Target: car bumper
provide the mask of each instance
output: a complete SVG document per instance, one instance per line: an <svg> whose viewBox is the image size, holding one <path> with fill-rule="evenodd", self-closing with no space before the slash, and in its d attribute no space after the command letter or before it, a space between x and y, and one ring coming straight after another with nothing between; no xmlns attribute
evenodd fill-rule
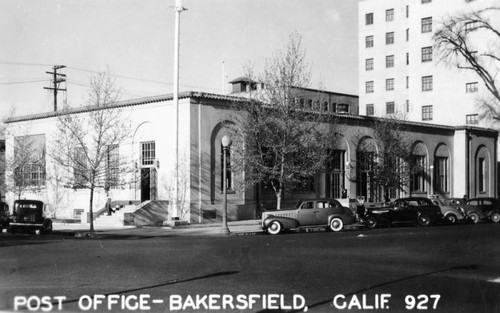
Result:
<svg viewBox="0 0 500 313"><path fill-rule="evenodd" d="M24 223L14 222L10 222L9 224L10 226L14 226L31 227L43 227L43 224L39 223L41 224L33 223Z"/></svg>

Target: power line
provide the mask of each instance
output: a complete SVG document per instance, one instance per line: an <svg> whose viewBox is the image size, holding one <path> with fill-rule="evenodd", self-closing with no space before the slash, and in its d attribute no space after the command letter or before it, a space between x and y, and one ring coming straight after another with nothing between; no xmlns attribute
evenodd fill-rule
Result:
<svg viewBox="0 0 500 313"><path fill-rule="evenodd" d="M42 79L40 80L36 80L24 81L20 81L8 82L0 83L0 85L4 85L21 84L32 83L45 82L50 81L46 79Z"/></svg>

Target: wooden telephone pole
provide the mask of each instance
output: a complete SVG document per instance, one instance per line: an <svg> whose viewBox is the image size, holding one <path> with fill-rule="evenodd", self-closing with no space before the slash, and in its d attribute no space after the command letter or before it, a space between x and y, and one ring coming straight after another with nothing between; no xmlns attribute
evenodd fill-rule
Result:
<svg viewBox="0 0 500 313"><path fill-rule="evenodd" d="M59 87L60 83L65 82L66 82L66 74L58 73L58 70L65 68L67 66L61 65L55 65L53 68L53 72L47 72L45 73L53 75L52 87L44 87L44 89L53 90L54 100L54 111L57 111L57 95L58 91L67 91L67 89L65 88L61 88Z"/></svg>

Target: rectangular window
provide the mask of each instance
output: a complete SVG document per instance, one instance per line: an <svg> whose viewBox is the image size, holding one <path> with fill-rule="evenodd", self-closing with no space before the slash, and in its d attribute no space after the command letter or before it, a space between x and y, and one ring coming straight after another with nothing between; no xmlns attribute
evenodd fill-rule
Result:
<svg viewBox="0 0 500 313"><path fill-rule="evenodd" d="M141 165L146 167L154 165L155 155L155 143L154 141L151 141L147 142L141 142Z"/></svg>
<svg viewBox="0 0 500 313"><path fill-rule="evenodd" d="M423 76L422 79L422 91L432 91L433 89L433 76Z"/></svg>
<svg viewBox="0 0 500 313"><path fill-rule="evenodd" d="M14 160L12 166L14 170L14 174L13 181L15 186L30 187L37 187L45 185L46 177L46 164L45 159L46 155L45 142L45 135L31 135L27 136L15 137L14 142Z"/></svg>
<svg viewBox="0 0 500 313"><path fill-rule="evenodd" d="M330 180L331 192L331 196L334 198L342 198L342 192L345 188L345 150L329 150L329 161L326 167L331 174Z"/></svg>
<svg viewBox="0 0 500 313"><path fill-rule="evenodd" d="M374 104L367 104L366 107L366 115L371 116L375 115L374 114Z"/></svg>
<svg viewBox="0 0 500 313"><path fill-rule="evenodd" d="M412 168L412 173L410 176L410 192L425 192L425 177L426 161L426 157L422 155L413 155L411 160Z"/></svg>
<svg viewBox="0 0 500 313"><path fill-rule="evenodd" d="M337 113L346 114L348 114L350 110L349 104L341 103L337 105Z"/></svg>
<svg viewBox="0 0 500 313"><path fill-rule="evenodd" d="M426 18L422 18L421 21L421 32L424 33L432 32L432 17L428 17Z"/></svg>
<svg viewBox="0 0 500 313"><path fill-rule="evenodd" d="M466 115L466 124L473 125L478 124L478 114L470 114Z"/></svg>
<svg viewBox="0 0 500 313"><path fill-rule="evenodd" d="M390 56L386 56L386 68L389 68L394 67L394 55L388 55Z"/></svg>
<svg viewBox="0 0 500 313"><path fill-rule="evenodd" d="M368 93L373 93L374 91L374 82L372 81L367 81L365 84L365 92Z"/></svg>
<svg viewBox="0 0 500 313"><path fill-rule="evenodd" d="M424 121L433 120L433 107L432 105L428 105L426 106L422 106L422 120Z"/></svg>
<svg viewBox="0 0 500 313"><path fill-rule="evenodd" d="M373 70L374 59L372 58L370 58L365 60L365 69L366 71Z"/></svg>
<svg viewBox="0 0 500 313"><path fill-rule="evenodd" d="M389 32L387 33L386 34L386 44L394 44L394 32Z"/></svg>
<svg viewBox="0 0 500 313"><path fill-rule="evenodd" d="M389 91L394 90L394 78L388 78L390 79L386 79L386 90Z"/></svg>
<svg viewBox="0 0 500 313"><path fill-rule="evenodd" d="M394 17L394 9L390 9L386 10L386 22L393 21Z"/></svg>
<svg viewBox="0 0 500 313"><path fill-rule="evenodd" d="M435 183L434 184L434 191L437 192L447 192L449 191L449 187L448 178L449 177L448 170L448 158L446 157L436 157L435 159L434 176Z"/></svg>
<svg viewBox="0 0 500 313"><path fill-rule="evenodd" d="M86 157L85 156L84 149L80 147L77 147L74 153L75 153L73 168L74 180L74 188L82 188L86 186L87 178L88 180L87 174L88 170Z"/></svg>
<svg viewBox="0 0 500 313"><path fill-rule="evenodd" d="M386 102L386 114L394 114L395 112L395 102Z"/></svg>
<svg viewBox="0 0 500 313"><path fill-rule="evenodd" d="M410 110L410 105L409 100L406 100L406 112L409 112Z"/></svg>
<svg viewBox="0 0 500 313"><path fill-rule="evenodd" d="M373 35L369 35L371 36L366 36L365 39L365 46L366 48L370 48L374 46L374 39Z"/></svg>
<svg viewBox="0 0 500 313"><path fill-rule="evenodd" d="M406 18L409 18L409 5L406 5Z"/></svg>
<svg viewBox="0 0 500 313"><path fill-rule="evenodd" d="M109 145L108 148L107 163L106 184L107 188L119 187L119 145Z"/></svg>
<svg viewBox="0 0 500 313"><path fill-rule="evenodd" d="M433 57L432 46L428 46L430 47L423 47L421 50L421 61L423 62L427 62L432 61Z"/></svg>
<svg viewBox="0 0 500 313"><path fill-rule="evenodd" d="M370 25L373 24L374 20L374 14L372 13L368 13L366 14L365 15L365 23L366 25Z"/></svg>
<svg viewBox="0 0 500 313"><path fill-rule="evenodd" d="M433 1L431 0L422 0L421 3L424 4L425 3L429 3Z"/></svg>
<svg viewBox="0 0 500 313"><path fill-rule="evenodd" d="M409 41L409 30L407 27L406 32L406 41Z"/></svg>
<svg viewBox="0 0 500 313"><path fill-rule="evenodd" d="M485 158L479 158L478 161L478 184L479 192L483 192L482 193L486 192L485 188L486 186L486 169Z"/></svg>
<svg viewBox="0 0 500 313"><path fill-rule="evenodd" d="M466 93L473 93L478 92L478 82L469 82L471 83L466 83Z"/></svg>
<svg viewBox="0 0 500 313"><path fill-rule="evenodd" d="M409 87L409 76L406 76L406 89L410 88Z"/></svg>
<svg viewBox="0 0 500 313"><path fill-rule="evenodd" d="M409 65L409 53L406 53L406 65Z"/></svg>

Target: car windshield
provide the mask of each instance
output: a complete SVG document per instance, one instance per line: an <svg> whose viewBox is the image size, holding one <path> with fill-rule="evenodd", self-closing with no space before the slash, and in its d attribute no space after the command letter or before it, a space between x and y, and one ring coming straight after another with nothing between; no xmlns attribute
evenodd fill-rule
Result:
<svg viewBox="0 0 500 313"><path fill-rule="evenodd" d="M15 213L20 215L35 214L40 211L37 207L37 205L32 203L25 203L21 204L17 203L15 205Z"/></svg>

